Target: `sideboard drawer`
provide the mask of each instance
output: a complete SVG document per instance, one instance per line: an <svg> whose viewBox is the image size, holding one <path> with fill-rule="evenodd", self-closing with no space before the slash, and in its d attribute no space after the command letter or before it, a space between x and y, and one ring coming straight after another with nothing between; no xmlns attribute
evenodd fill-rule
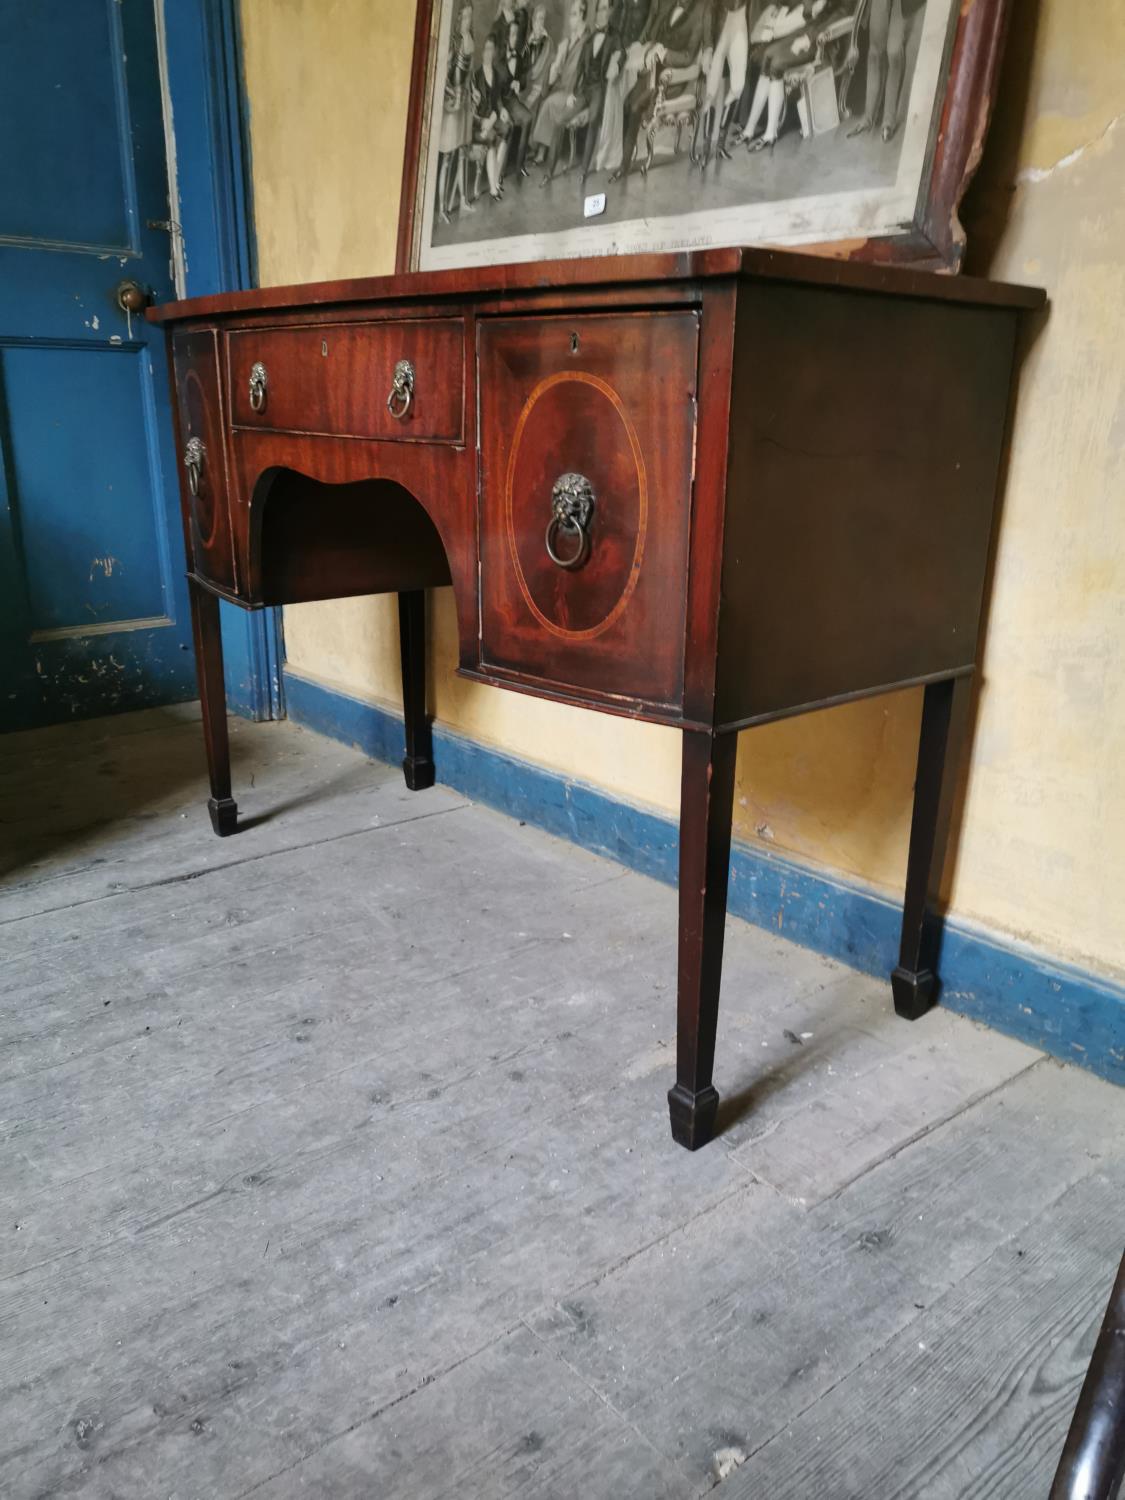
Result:
<svg viewBox="0 0 1125 1500"><path fill-rule="evenodd" d="M694 311L499 319L481 323L479 338L481 465L481 657L484 670L517 676L587 699L652 704L675 710L682 700L686 590L694 444L698 317Z"/></svg>
<svg viewBox="0 0 1125 1500"><path fill-rule="evenodd" d="M460 443L464 434L464 322L460 317L321 325L231 332L227 337L232 421L235 426L355 438Z"/></svg>
<svg viewBox="0 0 1125 1500"><path fill-rule="evenodd" d="M218 336L214 328L174 334L172 356L179 416L181 488L191 567L198 575L233 592L238 584L233 553L225 440L221 411Z"/></svg>

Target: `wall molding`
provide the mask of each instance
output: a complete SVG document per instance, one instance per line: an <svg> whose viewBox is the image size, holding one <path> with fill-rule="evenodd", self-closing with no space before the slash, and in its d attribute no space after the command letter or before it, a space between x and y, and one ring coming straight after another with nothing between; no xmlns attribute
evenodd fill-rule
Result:
<svg viewBox="0 0 1125 1500"><path fill-rule="evenodd" d="M1044 955L1030 947L960 920L947 920L943 932L939 965L944 978L940 1004L1125 1086L1125 987ZM438 781L471 798L669 884L675 884L679 832L672 818L624 802L590 785L512 756L435 724L434 753ZM897 959L901 906L880 893L735 839L732 845L728 908L732 914L875 977L886 978ZM372 758L399 765L404 749L402 715L285 668L287 713L295 722L357 748Z"/></svg>

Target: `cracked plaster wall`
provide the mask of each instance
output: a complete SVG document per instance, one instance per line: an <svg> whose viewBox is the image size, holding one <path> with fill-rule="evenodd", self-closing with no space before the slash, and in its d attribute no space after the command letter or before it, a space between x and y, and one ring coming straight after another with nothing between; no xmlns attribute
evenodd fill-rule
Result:
<svg viewBox="0 0 1125 1500"><path fill-rule="evenodd" d="M985 160L967 210L972 268L998 277L1044 283L1052 299L1051 316L1030 347L1024 369L996 565L983 677L970 763L966 766L957 853L945 881L956 914L1106 973L1125 975L1125 774L1125 534L1122 473L1125 348L1125 6L1076 7L1065 0L1015 0L1012 36ZM413 12L387 0L242 0L261 274L264 285L392 269ZM903 879L920 696L909 691L742 735L735 833L897 894ZM443 590L433 600L433 705L440 720L484 742L662 809L676 808L679 766L677 734L476 686L454 678L455 634L450 596ZM292 667L358 695L395 704L399 694L394 600L374 599L287 608L284 628Z"/></svg>

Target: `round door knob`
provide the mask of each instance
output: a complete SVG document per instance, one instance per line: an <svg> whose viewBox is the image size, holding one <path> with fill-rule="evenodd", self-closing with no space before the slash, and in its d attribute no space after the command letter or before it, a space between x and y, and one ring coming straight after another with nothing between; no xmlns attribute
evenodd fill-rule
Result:
<svg viewBox="0 0 1125 1500"><path fill-rule="evenodd" d="M124 279L116 286L116 301L122 311L133 314L141 313L152 300L151 293L134 280Z"/></svg>

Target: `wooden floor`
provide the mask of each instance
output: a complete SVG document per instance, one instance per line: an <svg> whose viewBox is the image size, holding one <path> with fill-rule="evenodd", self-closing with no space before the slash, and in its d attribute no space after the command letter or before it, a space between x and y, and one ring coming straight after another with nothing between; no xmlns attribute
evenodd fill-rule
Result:
<svg viewBox="0 0 1125 1500"><path fill-rule="evenodd" d="M663 1097L673 1075L674 892L439 789L409 795L397 773L290 725L235 725L236 790L249 826L226 842L210 834L194 714L166 710L0 740L1 832L9 865L0 896L0 1496L329 1498L643 1500L717 1493L725 1500L1044 1496L1125 1236L1125 1092L941 1011L911 1026L892 1017L888 988L742 924L729 927L717 1082L727 1101L724 1135L694 1157L671 1144Z"/></svg>

